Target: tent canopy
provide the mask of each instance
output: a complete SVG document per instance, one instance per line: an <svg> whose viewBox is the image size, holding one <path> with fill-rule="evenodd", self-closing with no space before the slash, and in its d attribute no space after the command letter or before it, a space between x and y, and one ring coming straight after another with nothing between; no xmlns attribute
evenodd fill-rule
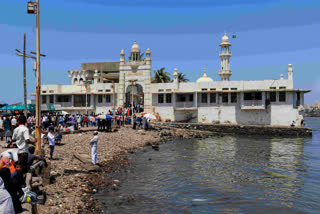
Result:
<svg viewBox="0 0 320 214"><path fill-rule="evenodd" d="M24 104L20 104L18 105L13 105L3 106L1 109L0 107L0 111L13 110L24 110ZM35 111L35 104L27 104L27 110L31 111Z"/></svg>

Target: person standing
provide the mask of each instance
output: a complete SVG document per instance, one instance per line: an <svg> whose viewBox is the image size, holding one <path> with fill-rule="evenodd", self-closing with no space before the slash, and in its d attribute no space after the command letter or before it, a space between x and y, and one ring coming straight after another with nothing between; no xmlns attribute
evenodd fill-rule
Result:
<svg viewBox="0 0 320 214"><path fill-rule="evenodd" d="M17 124L17 121L15 116L13 116L11 120L11 125L12 131L16 128Z"/></svg>
<svg viewBox="0 0 320 214"><path fill-rule="evenodd" d="M89 119L87 115L85 115L83 120L84 122L84 126L85 124L87 128L88 127L88 123Z"/></svg>
<svg viewBox="0 0 320 214"><path fill-rule="evenodd" d="M12 214L16 213L15 212L13 205L12 199L10 194L8 192L5 187L4 182L0 176L0 201L1 201L0 205L0 209L1 213Z"/></svg>
<svg viewBox="0 0 320 214"><path fill-rule="evenodd" d="M3 138L3 133L2 133L4 129L3 128L3 119L1 114L0 119L0 129L1 139L2 142Z"/></svg>
<svg viewBox="0 0 320 214"><path fill-rule="evenodd" d="M92 162L95 166L97 163L97 151L98 135L98 131L94 131L94 137L91 139L90 143L89 143L91 147L91 152Z"/></svg>
<svg viewBox="0 0 320 214"><path fill-rule="evenodd" d="M21 164L26 168L23 169L26 169L28 153L29 152L28 148L28 144L31 143L36 143L38 139L34 138L31 141L29 134L29 129L25 126L26 122L26 118L24 115L20 115L18 119L18 127L14 130L11 142L10 143L10 147L13 148L18 148L18 159Z"/></svg>
<svg viewBox="0 0 320 214"><path fill-rule="evenodd" d="M6 118L3 122L4 131L5 131L6 142L9 142L10 141L8 135L11 135L11 122L8 115L7 117L6 115Z"/></svg>
<svg viewBox="0 0 320 214"><path fill-rule="evenodd" d="M49 143L50 151L50 159L53 159L53 156L52 158L53 154L55 145L55 137L56 137L53 132L54 132L54 128L50 127L49 130L48 135L47 135Z"/></svg>

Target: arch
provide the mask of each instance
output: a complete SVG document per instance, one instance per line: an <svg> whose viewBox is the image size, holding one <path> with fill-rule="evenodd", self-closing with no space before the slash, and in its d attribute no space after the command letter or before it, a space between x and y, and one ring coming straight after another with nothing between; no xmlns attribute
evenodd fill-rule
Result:
<svg viewBox="0 0 320 214"><path fill-rule="evenodd" d="M130 106L132 103L132 94L133 96L133 105L136 106L137 106L139 103L142 107L144 103L144 95L143 88L140 84L139 84L132 85L128 85L126 89L126 101L125 106Z"/></svg>
<svg viewBox="0 0 320 214"><path fill-rule="evenodd" d="M73 84L77 84L78 83L78 79L76 78L74 78L73 83Z"/></svg>
<svg viewBox="0 0 320 214"><path fill-rule="evenodd" d="M83 84L83 80L84 82L83 78L80 78L79 81L80 84Z"/></svg>

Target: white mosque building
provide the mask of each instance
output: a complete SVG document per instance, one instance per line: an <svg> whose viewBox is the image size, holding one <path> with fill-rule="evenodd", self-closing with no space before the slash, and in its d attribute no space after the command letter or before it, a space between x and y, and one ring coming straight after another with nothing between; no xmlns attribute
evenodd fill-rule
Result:
<svg viewBox="0 0 320 214"><path fill-rule="evenodd" d="M219 73L221 81L215 81L207 76L205 68L203 75L195 82L178 82L178 70L174 68L173 82L167 83L151 83L152 60L150 48L145 51L145 59L140 58L140 49L137 43L133 44L130 55L130 60L125 60L125 53L121 49L119 62L81 63L81 70L68 70L72 85L41 85L41 98L42 108L49 104L53 104L63 110L71 113L84 112L105 113L110 109L127 106L132 103L142 105L145 112L152 113L159 116L162 121L193 122L214 124L221 123L252 125L290 125L293 120L299 125L302 118L304 99L304 94L311 90L293 89L293 69L291 64L288 65L288 74L286 80L281 73L281 78L276 80L248 81L234 81L230 80L232 73L230 69L230 61L231 55L229 39L225 32L220 45L221 49L219 55L222 61Z"/></svg>

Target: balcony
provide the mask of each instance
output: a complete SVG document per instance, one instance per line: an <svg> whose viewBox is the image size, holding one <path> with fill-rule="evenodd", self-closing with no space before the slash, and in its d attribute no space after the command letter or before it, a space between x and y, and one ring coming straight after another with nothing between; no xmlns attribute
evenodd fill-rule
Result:
<svg viewBox="0 0 320 214"><path fill-rule="evenodd" d="M175 109L195 109L197 108L194 104L193 102L176 102Z"/></svg>
<svg viewBox="0 0 320 214"><path fill-rule="evenodd" d="M264 110L265 108L264 104L263 104L262 100L243 100L241 107L242 110Z"/></svg>
<svg viewBox="0 0 320 214"><path fill-rule="evenodd" d="M220 58L222 56L230 56L231 58L232 55L230 51L228 52L223 51L219 53Z"/></svg>

